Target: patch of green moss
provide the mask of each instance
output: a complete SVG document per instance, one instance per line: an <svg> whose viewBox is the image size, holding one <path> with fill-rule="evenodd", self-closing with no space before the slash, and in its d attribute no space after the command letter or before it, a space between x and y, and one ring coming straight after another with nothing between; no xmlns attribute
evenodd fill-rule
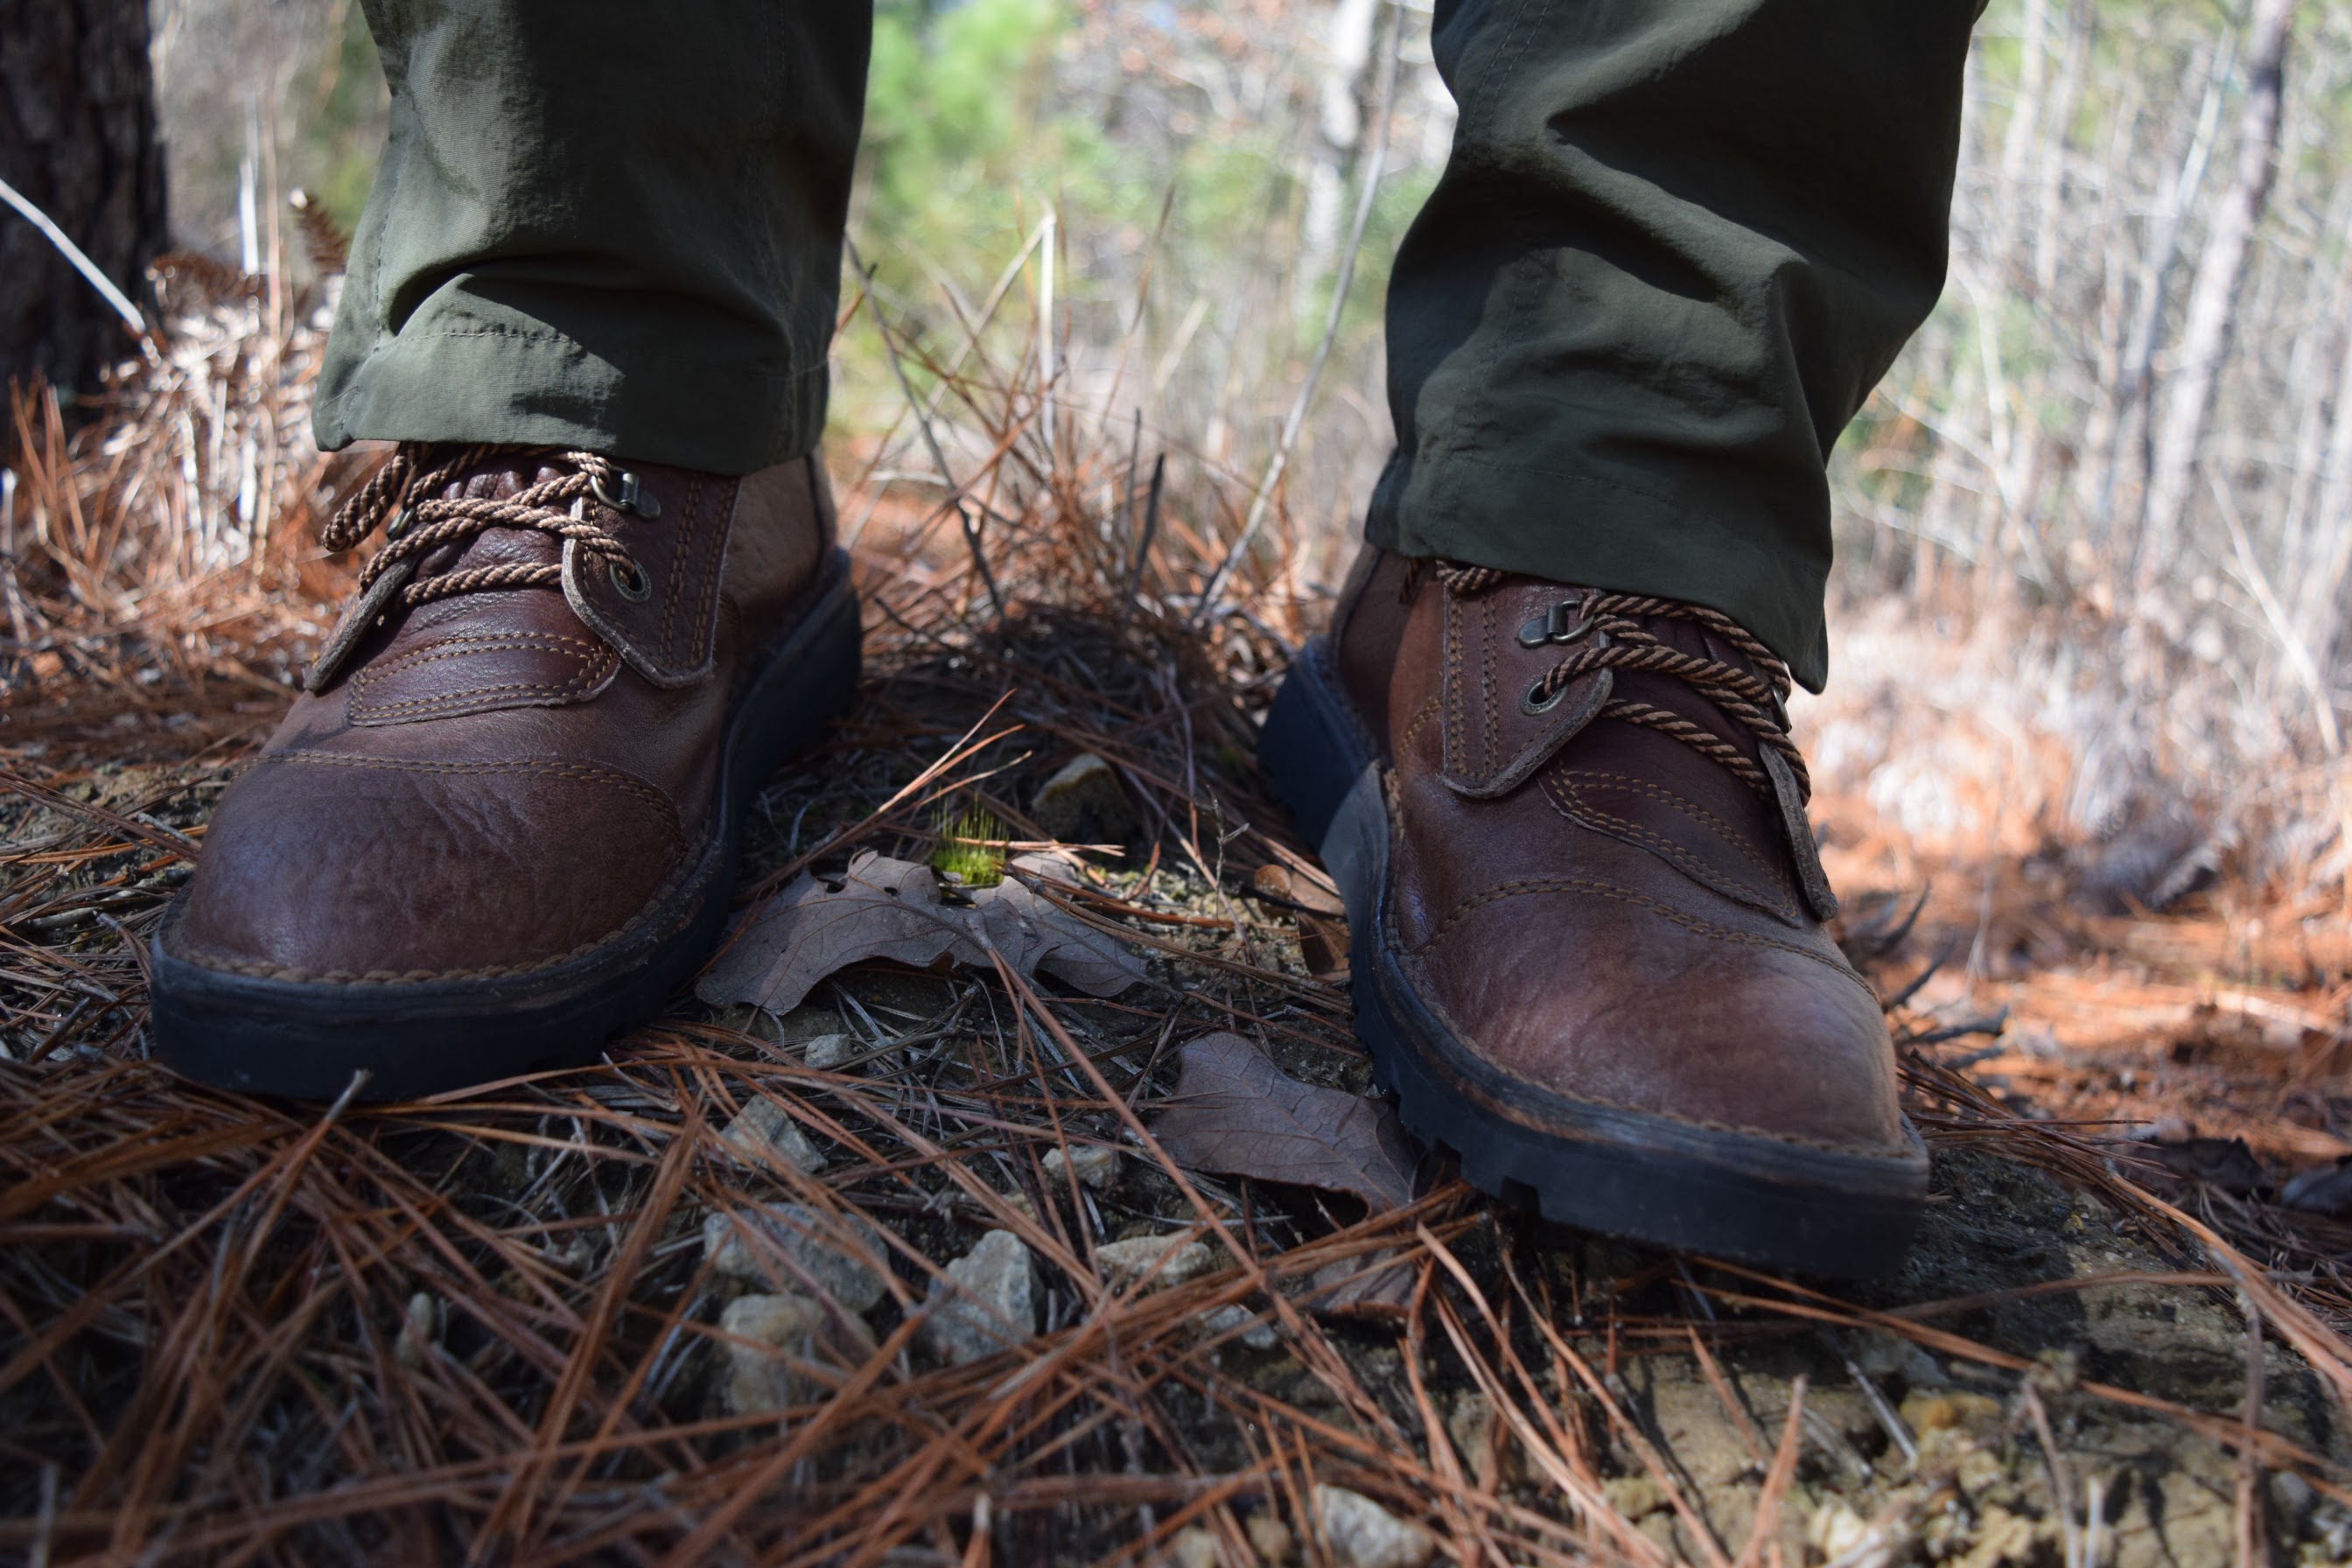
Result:
<svg viewBox="0 0 2352 1568"><path fill-rule="evenodd" d="M937 874L968 888L993 887L1002 881L1007 855L1003 846L1010 835L1005 824L991 812L971 808L957 814L942 808L935 830L938 841L929 863Z"/></svg>

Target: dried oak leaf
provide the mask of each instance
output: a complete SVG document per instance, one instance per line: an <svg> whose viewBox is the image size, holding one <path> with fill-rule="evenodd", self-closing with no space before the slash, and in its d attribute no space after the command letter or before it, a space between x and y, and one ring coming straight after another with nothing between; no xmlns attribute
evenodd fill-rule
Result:
<svg viewBox="0 0 2352 1568"><path fill-rule="evenodd" d="M697 995L714 1006L747 1002L776 1013L789 1012L823 979L851 963L880 959L927 968L950 963L991 970L991 949L1022 974L1045 973L1095 996L1112 995L1146 976L1139 960L1121 944L1042 900L1016 880L971 891L969 904L947 904L929 868L865 851L856 858L837 885L813 875L800 877L758 913L697 984Z"/></svg>
<svg viewBox="0 0 2352 1568"><path fill-rule="evenodd" d="M1413 1199L1419 1152L1391 1107L1340 1091L1309 1085L1285 1075L1256 1046L1236 1035L1220 1032L1193 1040L1182 1049L1181 1068L1173 1100L1154 1122L1153 1132L1171 1159L1190 1169L1316 1187L1359 1195L1377 1213L1405 1205Z"/></svg>
<svg viewBox="0 0 2352 1568"><path fill-rule="evenodd" d="M1349 980L1349 934L1343 903L1327 878L1314 877L1276 862L1259 867L1252 879L1251 891L1261 902L1290 911L1297 924L1302 961L1311 977L1328 984L1345 985Z"/></svg>
<svg viewBox="0 0 2352 1568"><path fill-rule="evenodd" d="M1262 901L1295 911L1344 921L1345 905L1328 878L1310 875L1275 862L1259 867L1252 878L1251 894Z"/></svg>

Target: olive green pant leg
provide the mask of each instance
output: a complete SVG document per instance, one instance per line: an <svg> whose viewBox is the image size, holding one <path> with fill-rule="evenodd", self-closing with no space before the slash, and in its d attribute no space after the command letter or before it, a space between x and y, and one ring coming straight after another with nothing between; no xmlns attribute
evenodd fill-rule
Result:
<svg viewBox="0 0 2352 1568"><path fill-rule="evenodd" d="M713 0L671 7L614 0L362 0L392 92L386 150L358 231L320 384L313 424L322 447L363 438L565 446L716 472L744 473L812 450L824 422L825 356L839 290L841 241L866 78L872 8L859 0Z"/></svg>
<svg viewBox="0 0 2352 1568"><path fill-rule="evenodd" d="M1388 301L1390 396L1400 443L1374 494L1369 535L1390 549L1707 604L1731 614L1789 659L1800 679L1817 689L1827 672L1822 597L1831 555L1826 458L1843 427L1937 300L1943 280L1966 48L1980 0L1436 0L1433 48L1461 110L1449 165L1400 249Z"/></svg>

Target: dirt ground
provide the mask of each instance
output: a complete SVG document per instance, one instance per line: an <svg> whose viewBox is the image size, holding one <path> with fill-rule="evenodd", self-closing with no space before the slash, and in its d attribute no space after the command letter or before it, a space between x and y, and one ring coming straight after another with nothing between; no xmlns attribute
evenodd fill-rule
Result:
<svg viewBox="0 0 2352 1568"><path fill-rule="evenodd" d="M1276 650L1244 642L1187 666L1165 641L1123 647L1099 615L1040 609L941 653L937 637L877 632L866 702L822 753L772 784L744 879L752 897L862 846L924 858L947 803L985 806L1027 839L1037 787L1080 751L1112 759L1137 811L1126 850L1092 856L1084 910L1145 952L1150 981L1108 1002L972 973L853 968L782 1016L691 1002L593 1068L408 1107L261 1105L180 1084L144 1060L140 946L186 869L208 805L269 720L271 704L214 689L163 712L101 689L10 711L0 821L5 1186L0 1186L0 1540L46 1561L430 1560L822 1562L1372 1562L1316 1500L1339 1485L1423 1528L1441 1561L2122 1564L2342 1562L2352 1556L2336 1220L2277 1203L2281 1182L2336 1152L2334 949L2318 973L2210 962L2211 901L2163 922L2063 919L2042 961L1965 986L1932 973L1895 1015L1935 1165L1933 1205L1901 1275L1860 1288L1788 1279L1555 1230L1429 1171L1427 1195L1393 1213L1302 1185L1181 1171L1139 1141L1191 1037L1237 1030L1301 1082L1367 1091L1328 923L1263 896L1262 866L1309 878L1286 821L1258 795L1244 748ZM803 1346L772 1410L743 1403L722 1318L763 1286L713 1266L705 1221L790 1199L872 1237L887 1287L855 1326ZM990 1231L1011 1229L1038 1259L1035 1336L965 1364L924 1348L929 1278ZM1853 897L1853 943L1891 995L1951 942L1938 909L1891 941L1902 898ZM816 1173L728 1163L716 1135L753 1097L774 1100L828 1157ZM1193 1278L1120 1286L1099 1249L1137 1237L1211 1237ZM1090 1144L1123 1151L1099 1189L1050 1174L1045 1155ZM1336 1308L1333 1268L1404 1283ZM929 764L953 756L925 798L872 815ZM813 1067L811 1043L845 1035L856 1049Z"/></svg>

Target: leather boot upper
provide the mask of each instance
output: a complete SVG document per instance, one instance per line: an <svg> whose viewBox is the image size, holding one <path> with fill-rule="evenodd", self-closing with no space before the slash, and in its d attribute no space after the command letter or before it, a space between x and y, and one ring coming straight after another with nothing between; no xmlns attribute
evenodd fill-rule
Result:
<svg viewBox="0 0 2352 1568"><path fill-rule="evenodd" d="M1804 818L1805 776L1780 710L1788 673L1759 644L1714 612L1476 569L1444 568L1367 549L1344 595L1332 640L1338 682L1381 751L1393 836L1381 936L1421 998L1472 1051L1512 1077L1553 1094L1688 1123L1853 1152L1904 1153L1894 1057L1878 1001L1822 927L1834 910Z"/></svg>
<svg viewBox="0 0 2352 1568"><path fill-rule="evenodd" d="M739 479L570 454L405 447L341 516L327 542L345 549L379 525L388 536L291 710L215 813L184 912L164 938L173 954L218 969L282 980L361 983L485 977L559 964L627 932L694 862L711 832L720 732L752 653L793 626L831 553L833 518L821 465L804 458Z"/></svg>

